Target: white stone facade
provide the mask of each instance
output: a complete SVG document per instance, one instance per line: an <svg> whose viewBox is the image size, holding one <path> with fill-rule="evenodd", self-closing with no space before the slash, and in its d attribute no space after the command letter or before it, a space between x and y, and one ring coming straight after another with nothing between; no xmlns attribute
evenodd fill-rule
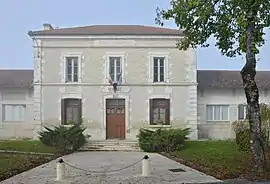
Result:
<svg viewBox="0 0 270 184"><path fill-rule="evenodd" d="M97 38L88 40L69 38L62 39L44 38L38 40L42 46L42 58L37 59L36 62L43 63L41 73L39 64L35 65L35 82L34 99L35 109L35 120L40 120L41 116L43 125L56 125L60 124L61 116L61 100L67 96L71 96L82 99L82 117L88 133L92 135L92 139L102 140L106 138L106 125L105 102L107 98L114 98L116 97L125 99L125 125L126 139L134 140L139 129L144 128L173 127L190 127L193 131L190 137L192 139L197 139L197 121L196 92L197 88L196 79L196 54L194 50L190 49L186 51L179 51L175 46L176 37L163 37L153 38L149 36L148 38L138 36L130 38L113 38L99 39ZM153 98L163 98L170 99L170 117L171 125L155 126L149 124L149 100ZM118 92L114 93L112 89L108 85L108 56L116 56L122 58L122 83ZM65 56L79 56L79 78L77 83L65 83L63 76L65 76ZM165 81L161 83L153 83L153 57L165 57Z"/></svg>

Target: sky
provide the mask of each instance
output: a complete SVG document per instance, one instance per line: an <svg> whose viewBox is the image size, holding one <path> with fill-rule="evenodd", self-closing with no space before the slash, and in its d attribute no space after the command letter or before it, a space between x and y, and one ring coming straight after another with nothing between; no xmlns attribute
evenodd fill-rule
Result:
<svg viewBox="0 0 270 184"><path fill-rule="evenodd" d="M82 0L70 1L64 0L0 0L0 53L1 57L0 62L0 69L12 68L17 69L21 68L26 69L33 68L33 54L32 41L27 34L28 31L42 29L43 23L49 23L56 27L66 27L83 26L101 24L130 24L155 26L156 7L165 8L169 6L169 0ZM234 58L230 58L221 55L218 49L214 47L215 39L208 40L212 46L205 48L201 48L197 49L197 65L198 69L222 69L237 70L241 69L244 64L244 58L240 57ZM270 51L270 33L265 36L266 44L260 50L257 70L270 70L270 60L268 55ZM165 22L165 27L172 28L176 28L175 22Z"/></svg>

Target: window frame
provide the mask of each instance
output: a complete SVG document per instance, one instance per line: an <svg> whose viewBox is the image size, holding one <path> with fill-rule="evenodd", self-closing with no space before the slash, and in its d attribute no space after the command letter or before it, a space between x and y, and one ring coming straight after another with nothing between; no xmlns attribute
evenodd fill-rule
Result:
<svg viewBox="0 0 270 184"><path fill-rule="evenodd" d="M152 98L150 99L149 100L149 125L152 126L171 126L171 116L170 118L171 111L170 113L171 109L170 110L171 106L171 102L170 99L166 98ZM153 116L154 112L153 112L155 108L164 109L165 109L165 123L163 124L153 124L153 118L154 120ZM164 99L165 103L164 108L161 107L163 106L159 104L155 105L155 100L159 101L163 101ZM160 115L160 112L159 113Z"/></svg>
<svg viewBox="0 0 270 184"><path fill-rule="evenodd" d="M65 68L66 72L65 79L65 83L78 83L79 81L79 57L73 56L67 56L66 58L65 56L65 61L66 63ZM69 74L68 69L69 65L68 60L69 58L71 62L71 80L69 80ZM77 81L74 80L75 74L75 62L77 59Z"/></svg>
<svg viewBox="0 0 270 184"><path fill-rule="evenodd" d="M168 70L169 66L169 58L170 60L169 53L167 52L150 52L149 55L149 75L148 82L153 84L157 84L168 83L169 81L169 74ZM164 81L155 81L154 83L154 58L164 58Z"/></svg>
<svg viewBox="0 0 270 184"><path fill-rule="evenodd" d="M67 116L68 114L67 110L68 108L72 108L72 110L76 108L77 108L78 112L77 113L80 122L83 119L82 114L82 99L80 98L62 98L61 101L61 120L60 124L64 126L73 126L70 124L68 124ZM73 117L73 112L72 115Z"/></svg>
<svg viewBox="0 0 270 184"><path fill-rule="evenodd" d="M26 116L27 104L12 104L6 103L8 104L2 104L2 121L5 122L25 122L26 120ZM17 120L6 120L6 106L12 106L12 112L14 108L14 107L18 106L22 106L24 110L23 115L23 119ZM12 117L14 117L13 112L12 113Z"/></svg>
<svg viewBox="0 0 270 184"><path fill-rule="evenodd" d="M81 83L82 81L82 63L84 58L82 53L62 53L62 57L61 55L62 61L62 83L71 84ZM78 59L78 80L77 82L67 81L67 58L71 58L69 57L77 57Z"/></svg>
<svg viewBox="0 0 270 184"><path fill-rule="evenodd" d="M165 82L165 57L153 57L153 83L161 83ZM155 81L155 68L157 67L157 81ZM161 67L163 67L163 80L161 80ZM156 67L155 64L155 60L157 60L157 65ZM161 66L161 62L163 59L163 66Z"/></svg>
<svg viewBox="0 0 270 184"><path fill-rule="evenodd" d="M212 122L215 121L220 121L218 122L222 121L224 122L225 121L230 121L230 106L226 104L208 104L207 106L206 104L206 121ZM220 108L220 120L215 120L215 113L214 111L216 110L214 110L216 106L223 107L227 107L228 109L228 115L227 119L222 119L222 109L224 108ZM207 109L208 107L212 107L212 115L211 113L212 118L210 119L208 119L207 110L209 109Z"/></svg>
<svg viewBox="0 0 270 184"><path fill-rule="evenodd" d="M117 80L119 81L111 81L114 82L118 82L116 83L121 84L125 83L125 65L126 57L126 53L122 52L107 52L106 55L106 60L105 64L106 62L105 71L105 83L107 83L109 82L107 81L111 79L110 72L110 59L111 57L120 58L120 62L121 78Z"/></svg>
<svg viewBox="0 0 270 184"><path fill-rule="evenodd" d="M121 83L122 77L122 58L120 57L109 56L109 75L111 80L112 78L112 82ZM112 64L111 66L111 61L113 61L113 72L112 74L111 72L112 67L111 69ZM120 71L118 74L117 69L118 67L120 67ZM118 58L119 60L119 66L118 65ZM112 76L113 74L113 78Z"/></svg>

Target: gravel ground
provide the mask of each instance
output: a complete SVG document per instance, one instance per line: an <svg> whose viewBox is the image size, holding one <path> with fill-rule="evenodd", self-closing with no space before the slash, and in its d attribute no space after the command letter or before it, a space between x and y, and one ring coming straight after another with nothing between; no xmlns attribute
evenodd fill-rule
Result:
<svg viewBox="0 0 270 184"><path fill-rule="evenodd" d="M73 184L77 183L84 184L108 184L106 183L115 184L154 184L163 184L200 183L221 183L221 181L198 171L192 169L167 158L158 154L149 153L151 168L151 175L148 177L141 177L141 171L142 163L137 161L141 160L146 153L140 152L79 152L70 155L64 156L63 159L65 162L87 171L101 171L98 173L92 173L79 170L66 165L66 180L62 182L55 181L56 175L56 160L40 166L13 177L1 182L0 184L37 184L68 183ZM125 167L131 165L136 162L138 163L121 171L109 172L109 171ZM186 172L172 172L168 169L178 169L181 168Z"/></svg>

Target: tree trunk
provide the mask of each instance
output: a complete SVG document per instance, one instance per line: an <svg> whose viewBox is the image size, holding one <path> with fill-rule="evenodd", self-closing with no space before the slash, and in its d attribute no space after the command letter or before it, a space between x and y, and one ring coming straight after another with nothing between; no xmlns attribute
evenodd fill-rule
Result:
<svg viewBox="0 0 270 184"><path fill-rule="evenodd" d="M244 88L248 106L248 117L250 126L251 136L251 150L252 158L254 165L254 169L259 172L263 172L265 168L266 163L265 159L264 148L263 142L261 136L261 120L260 116L259 97L259 91L257 85L255 81L256 69L256 55L255 51L256 45L254 44L254 40L255 34L254 36L255 24L254 19L252 15L255 15L251 11L251 15L248 19L248 23L246 32L247 34L246 42L247 46L246 55L246 63L241 72Z"/></svg>

